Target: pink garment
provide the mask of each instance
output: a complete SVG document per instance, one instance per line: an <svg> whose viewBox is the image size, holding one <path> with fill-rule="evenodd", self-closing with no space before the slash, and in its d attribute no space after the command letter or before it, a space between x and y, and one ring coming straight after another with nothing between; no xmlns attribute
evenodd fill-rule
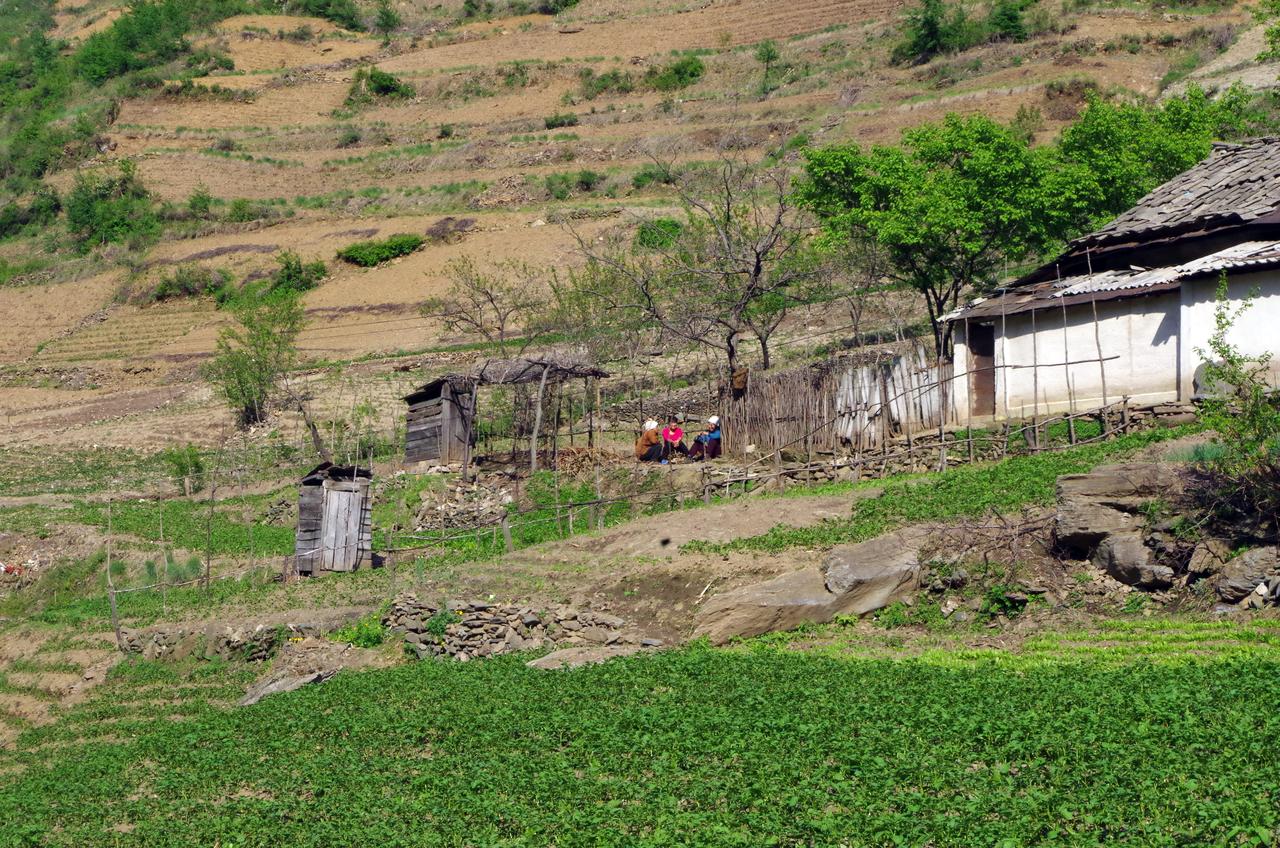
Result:
<svg viewBox="0 0 1280 848"><path fill-rule="evenodd" d="M683 436L683 432L682 428L676 427L675 428L667 427L663 429L662 434L665 441L672 443L678 443L682 441Z"/></svg>

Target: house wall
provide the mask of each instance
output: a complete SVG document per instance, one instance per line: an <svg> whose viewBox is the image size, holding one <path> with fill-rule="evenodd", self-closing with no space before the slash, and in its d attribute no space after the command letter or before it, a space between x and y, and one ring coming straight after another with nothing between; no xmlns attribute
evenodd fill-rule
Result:
<svg viewBox="0 0 1280 848"><path fill-rule="evenodd" d="M1096 335L1093 304L1079 304L1065 309L1065 334L1063 309L1046 309L995 319L995 364L996 416L1017 418L1068 410L1083 411L1117 401L1126 396L1138 404L1177 400L1180 364L1179 325L1181 304L1177 292L1097 303ZM957 334L956 361L963 364L966 376L972 364L962 328ZM955 388L962 416L967 413L969 401L968 376L957 380ZM1099 364L1099 346L1104 363Z"/></svg>
<svg viewBox="0 0 1280 848"><path fill-rule="evenodd" d="M1234 310L1256 289L1256 296L1249 308L1236 318L1227 340L1248 355L1274 354L1272 364L1272 385L1280 385L1280 272L1271 270L1262 272L1232 276L1228 282L1228 294ZM1181 326L1184 330L1181 354L1180 383L1183 399L1192 399L1194 375L1204 359L1196 349L1207 351L1209 340L1215 329L1216 277L1184 281L1180 294Z"/></svg>

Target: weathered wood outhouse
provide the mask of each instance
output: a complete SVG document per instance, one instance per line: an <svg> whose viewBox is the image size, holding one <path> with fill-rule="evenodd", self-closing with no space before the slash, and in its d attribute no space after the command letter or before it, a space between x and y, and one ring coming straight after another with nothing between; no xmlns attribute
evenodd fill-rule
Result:
<svg viewBox="0 0 1280 848"><path fill-rule="evenodd" d="M299 511L295 551L296 572L301 575L312 575L319 571L351 572L365 564L372 564L371 504L370 489L372 474L369 468L337 466L324 462L303 477L299 487Z"/></svg>
<svg viewBox="0 0 1280 848"><path fill-rule="evenodd" d="M437 379L425 384L404 398L407 404L405 462L435 461L444 464L463 461L471 436L471 426L475 395L475 381L465 377L450 376Z"/></svg>

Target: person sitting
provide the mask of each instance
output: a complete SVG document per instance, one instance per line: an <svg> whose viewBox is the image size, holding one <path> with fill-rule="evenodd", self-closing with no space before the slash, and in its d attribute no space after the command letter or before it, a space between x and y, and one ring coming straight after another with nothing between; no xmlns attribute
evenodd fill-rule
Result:
<svg viewBox="0 0 1280 848"><path fill-rule="evenodd" d="M683 441L684 432L681 423L676 415L670 415L668 419L667 426L663 428L662 433L664 452L664 459L670 459L675 453L688 457L689 451Z"/></svg>
<svg viewBox="0 0 1280 848"><path fill-rule="evenodd" d="M719 417L713 415L707 419L707 427L704 432L695 437L693 445L689 452L689 456L694 459L714 459L720 457L722 448L720 421Z"/></svg>
<svg viewBox="0 0 1280 848"><path fill-rule="evenodd" d="M649 420L644 423L643 432L635 443L635 454L638 461L645 462L658 462L663 460L664 449L662 437L657 421Z"/></svg>

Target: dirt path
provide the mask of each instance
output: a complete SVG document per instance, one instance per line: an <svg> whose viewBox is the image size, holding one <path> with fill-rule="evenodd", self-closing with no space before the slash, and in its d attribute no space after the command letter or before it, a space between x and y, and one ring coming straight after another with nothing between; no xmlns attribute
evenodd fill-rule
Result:
<svg viewBox="0 0 1280 848"><path fill-rule="evenodd" d="M609 530L599 536L570 540L550 546L547 553L568 553L598 556L664 557L671 558L677 555L681 546L695 540L719 543L762 533L779 524L797 527L811 526L825 520L848 516L854 501L880 495L881 489L871 488L844 495L755 499L662 514L639 519Z"/></svg>

